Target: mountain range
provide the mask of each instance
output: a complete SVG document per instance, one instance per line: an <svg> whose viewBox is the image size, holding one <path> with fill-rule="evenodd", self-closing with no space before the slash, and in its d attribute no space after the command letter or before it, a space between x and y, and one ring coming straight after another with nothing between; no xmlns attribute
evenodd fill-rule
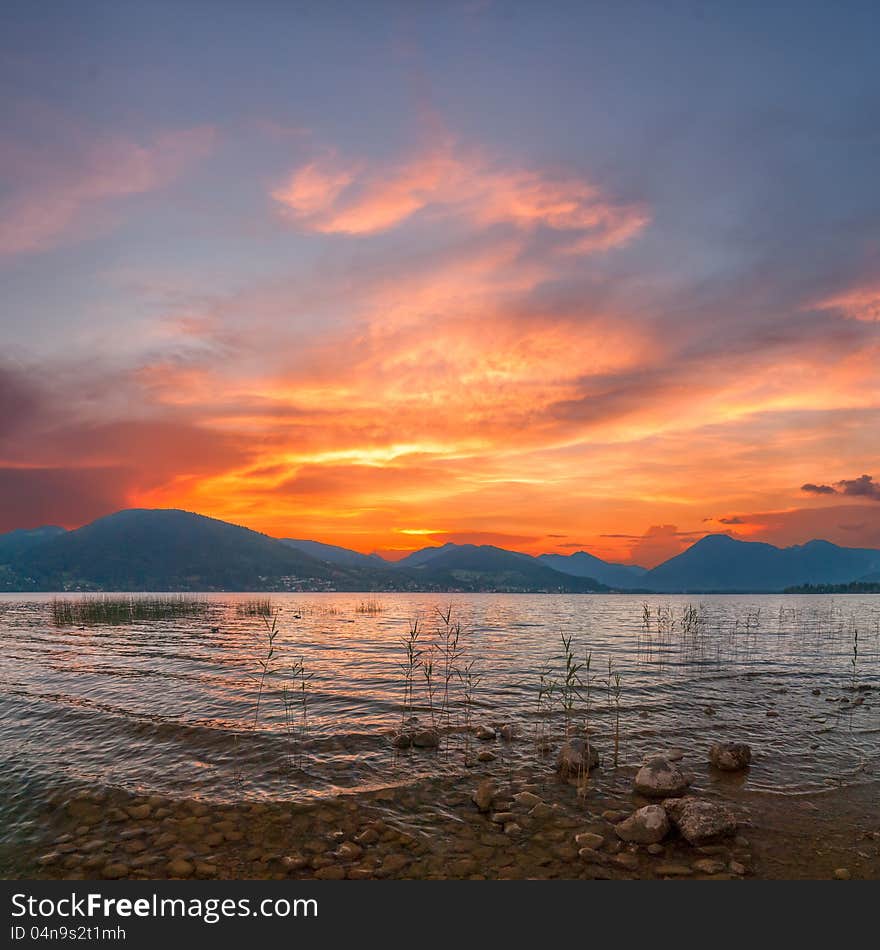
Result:
<svg viewBox="0 0 880 950"><path fill-rule="evenodd" d="M278 539L232 524L177 509L131 509L112 514L73 531L54 526L0 533L0 591L123 590L130 591L291 590L408 591L492 591L576 593L626 591L643 593L774 592L790 589L858 585L858 591L880 587L880 550L841 547L819 539L784 549L760 542L744 542L725 535L708 535L678 555L649 570L639 566L608 562L588 553L530 555L493 546L449 543L416 551L396 562L312 540Z"/></svg>

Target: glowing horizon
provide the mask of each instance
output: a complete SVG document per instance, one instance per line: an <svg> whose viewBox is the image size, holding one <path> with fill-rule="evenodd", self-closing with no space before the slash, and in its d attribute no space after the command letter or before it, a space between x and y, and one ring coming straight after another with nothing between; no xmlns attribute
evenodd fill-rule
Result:
<svg viewBox="0 0 880 950"><path fill-rule="evenodd" d="M40 16L18 10L4 32L13 89L0 132L0 163L8 186L0 199L0 272L6 301L0 364L0 531L51 523L73 528L124 507L180 507L282 537L306 538L392 556L444 541L489 543L530 553L587 551L609 560L653 566L709 532L785 545L823 538L845 546L880 547L880 204L866 97L879 97L867 24L820 9L797 25L774 11L733 10L703 23L679 11L645 10L642 22L584 5L562 5L552 21L535 8L509 17L493 4L463 4L440 12L387 6L387 16L315 16L300 28L292 11L261 17L242 5L212 23L168 9L53 13L58 29L47 39ZM148 37L161 41L161 66Z"/></svg>

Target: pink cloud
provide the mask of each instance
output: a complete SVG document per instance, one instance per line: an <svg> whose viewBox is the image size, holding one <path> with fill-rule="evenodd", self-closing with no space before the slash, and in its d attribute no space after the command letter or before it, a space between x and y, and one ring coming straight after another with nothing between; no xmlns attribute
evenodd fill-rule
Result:
<svg viewBox="0 0 880 950"><path fill-rule="evenodd" d="M814 305L817 309L837 311L846 318L866 322L880 322L880 284L875 283L853 288L840 294L823 300Z"/></svg>
<svg viewBox="0 0 880 950"><path fill-rule="evenodd" d="M89 211L115 200L152 191L165 186L176 178L191 164L206 155L211 149L215 134L209 126L157 134L145 145L117 137L105 137L86 143L78 141L72 147L48 156L46 148L38 149L15 142L0 141L0 168L12 185L7 195L0 203L0 254L15 254L44 250L70 237Z"/></svg>

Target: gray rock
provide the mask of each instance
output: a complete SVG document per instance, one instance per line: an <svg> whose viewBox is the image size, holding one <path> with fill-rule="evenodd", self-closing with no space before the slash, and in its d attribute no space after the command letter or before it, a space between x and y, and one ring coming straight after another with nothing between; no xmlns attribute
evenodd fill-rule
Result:
<svg viewBox="0 0 880 950"><path fill-rule="evenodd" d="M576 776L587 773L598 767L600 761L598 753L589 739L578 738L566 740L557 756L556 763L557 770L564 776Z"/></svg>
<svg viewBox="0 0 880 950"><path fill-rule="evenodd" d="M662 757L656 757L647 761L639 770L634 780L634 788L637 793L647 797L666 798L684 795L690 784L691 778L677 766Z"/></svg>
<svg viewBox="0 0 880 950"><path fill-rule="evenodd" d="M690 844L695 845L717 838L736 834L738 819L731 809L724 805L689 796L684 798L673 798L662 802L667 814L683 836Z"/></svg>
<svg viewBox="0 0 880 950"><path fill-rule="evenodd" d="M665 810L661 805L648 805L636 811L626 819L615 826L615 832L622 840L642 844L656 844L663 840L670 831L670 822Z"/></svg>
<svg viewBox="0 0 880 950"><path fill-rule="evenodd" d="M740 743L731 743L716 743L711 746L709 752L709 760L712 765L723 771L739 771L748 767L751 761L751 750L748 744Z"/></svg>

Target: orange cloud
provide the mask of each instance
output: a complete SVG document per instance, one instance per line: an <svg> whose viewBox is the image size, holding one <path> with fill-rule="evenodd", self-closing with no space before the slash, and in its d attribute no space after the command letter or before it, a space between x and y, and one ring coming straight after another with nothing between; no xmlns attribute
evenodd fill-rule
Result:
<svg viewBox="0 0 880 950"><path fill-rule="evenodd" d="M299 226L319 232L358 235L374 234L396 227L420 212L464 218L484 227L507 223L522 229L542 227L566 236L568 252L586 253L623 245L643 230L651 218L641 206L615 202L586 181L570 177L555 177L534 171L504 168L476 151L467 152L445 143L391 169L339 163L336 157L308 164L292 173L286 183L271 194Z"/></svg>

